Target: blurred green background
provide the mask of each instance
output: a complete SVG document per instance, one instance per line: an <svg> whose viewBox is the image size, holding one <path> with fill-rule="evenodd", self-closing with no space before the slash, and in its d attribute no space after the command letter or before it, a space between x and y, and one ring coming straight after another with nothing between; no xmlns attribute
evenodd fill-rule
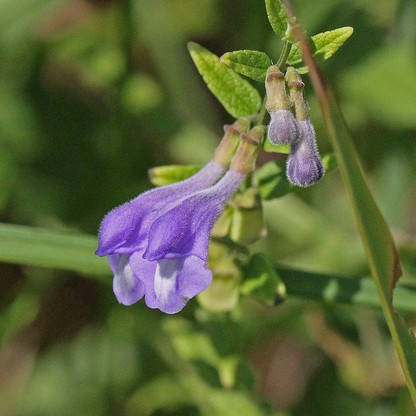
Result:
<svg viewBox="0 0 416 416"><path fill-rule="evenodd" d="M355 306L332 305L290 297L278 307L267 308L249 298L242 298L233 312L211 313L192 300L179 315L169 316L146 308L142 301L129 308L118 304L111 290L111 275L101 278L62 271L0 263L0 415L32 416L67 415L295 415L415 415L381 311ZM193 65L186 48L187 41L196 41L219 56L236 49L258 49L277 60L282 45L269 26L263 0L0 0L0 222L41 227L64 232L95 234L105 213L149 188L148 168L168 164L205 164L222 136L222 125L234 122L207 89ZM416 279L416 4L415 0L293 0L299 20L309 35L343 26L354 26L354 35L321 69L336 91L378 203L392 229L403 263L406 282ZM369 274L365 256L338 170L333 171L312 187L263 204L268 236L253 245L253 251L262 251L274 264L312 271L364 276ZM321 154L331 152L321 115L308 78L303 76ZM276 156L262 154L260 164ZM411 315L406 317L411 327L415 321ZM254 84L263 93L263 85Z"/></svg>

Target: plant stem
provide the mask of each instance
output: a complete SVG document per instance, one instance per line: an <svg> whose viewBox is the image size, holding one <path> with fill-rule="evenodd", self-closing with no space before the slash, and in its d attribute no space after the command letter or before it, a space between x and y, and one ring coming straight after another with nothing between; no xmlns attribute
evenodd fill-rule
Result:
<svg viewBox="0 0 416 416"><path fill-rule="evenodd" d="M286 41L283 48L278 61L275 66L282 72L285 70L286 66L287 59L290 53L291 48L292 44L291 43ZM267 97L265 96L261 107L258 113L256 125L261 125L265 124L265 120L267 116L267 112L265 106L266 101Z"/></svg>
<svg viewBox="0 0 416 416"><path fill-rule="evenodd" d="M276 64L276 66L282 73L286 68L286 63L289 56L292 44L290 42L286 41L278 61Z"/></svg>

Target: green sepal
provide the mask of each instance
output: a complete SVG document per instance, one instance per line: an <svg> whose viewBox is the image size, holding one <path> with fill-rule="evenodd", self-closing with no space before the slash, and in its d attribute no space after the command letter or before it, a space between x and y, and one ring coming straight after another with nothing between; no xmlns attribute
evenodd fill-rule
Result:
<svg viewBox="0 0 416 416"><path fill-rule="evenodd" d="M264 142L263 147L266 152L278 153L289 154L290 150L290 145L276 145L271 143L267 137L265 141Z"/></svg>
<svg viewBox="0 0 416 416"><path fill-rule="evenodd" d="M272 63L271 59L263 52L247 50L240 50L238 51L230 52L226 53L220 57L220 61L238 73L251 78L256 81L265 82L265 79L267 70Z"/></svg>
<svg viewBox="0 0 416 416"><path fill-rule="evenodd" d="M211 240L209 248L208 267L212 271L213 277L211 285L205 290L199 294L197 298L200 304L206 309L212 312L229 311L234 309L238 302L240 293L239 288L241 277L241 270L236 264L234 257L234 251L228 246L217 241Z"/></svg>
<svg viewBox="0 0 416 416"><path fill-rule="evenodd" d="M188 42L188 49L195 64L198 70L208 87L225 108L233 117L238 118L257 113L261 106L261 98L259 92L247 81L226 65L220 62L219 57L212 53L198 44L193 42Z"/></svg>
<svg viewBox="0 0 416 416"><path fill-rule="evenodd" d="M243 275L244 279L240 288L241 293L245 295L249 295L253 296L268 306L272 306L283 301L286 297L286 288L270 261L261 253L254 253L249 259L247 263L243 265Z"/></svg>
<svg viewBox="0 0 416 416"><path fill-rule="evenodd" d="M184 180L198 172L200 170L200 166L194 165L168 165L166 166L161 166L149 169L149 179L151 183L157 186L161 186L166 185Z"/></svg>
<svg viewBox="0 0 416 416"><path fill-rule="evenodd" d="M267 15L272 28L276 34L282 38L286 37L287 28L288 30L287 15L286 11L280 0L265 0L266 5Z"/></svg>
<svg viewBox="0 0 416 416"><path fill-rule="evenodd" d="M294 186L290 184L286 177L285 171L286 169L286 159L267 163L255 172L255 177L260 195L263 200L268 200L281 197L293 191Z"/></svg>
<svg viewBox="0 0 416 416"><path fill-rule="evenodd" d="M330 58L344 43L353 33L353 28L348 26L321 33L311 36L312 43L315 50L314 55L318 61L322 62ZM291 65L296 65L302 62L302 54L299 42L293 44L287 61ZM308 66L304 66L295 69L301 74L304 74L308 72Z"/></svg>
<svg viewBox="0 0 416 416"><path fill-rule="evenodd" d="M287 180L286 173L286 158L281 160L270 162L264 165L255 171L254 176L257 183L258 191L263 201L264 200L269 200L281 197L291 192L300 190L299 188L294 186ZM333 170L338 167L335 156L332 154L327 154L322 157L322 161L326 174L328 174Z"/></svg>
<svg viewBox="0 0 416 416"><path fill-rule="evenodd" d="M326 155L322 156L322 163L326 173L327 174L336 169L338 166L337 160L333 152L329 154L324 154Z"/></svg>
<svg viewBox="0 0 416 416"><path fill-rule="evenodd" d="M235 242L240 245L247 246L253 243L265 235L265 232L263 219L261 202L260 197L256 188L250 187L241 194L237 195L234 199L233 204L235 209L233 211L231 225L229 232L229 237Z"/></svg>

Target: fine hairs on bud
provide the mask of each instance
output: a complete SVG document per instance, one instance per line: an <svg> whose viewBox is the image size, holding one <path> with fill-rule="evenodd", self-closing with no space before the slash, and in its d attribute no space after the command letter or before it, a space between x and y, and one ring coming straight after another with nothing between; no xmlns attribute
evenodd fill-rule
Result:
<svg viewBox="0 0 416 416"><path fill-rule="evenodd" d="M306 120L298 121L301 138L300 142L291 145L291 150L287 161L286 170L286 174L289 181L294 185L301 187L307 187L312 185L321 179L325 172L318 150L315 137L315 131L310 118L304 119Z"/></svg>
<svg viewBox="0 0 416 416"><path fill-rule="evenodd" d="M299 140L299 129L291 109L285 110L279 110L270 112L271 120L268 127L268 137L270 142L275 145L285 145L294 143Z"/></svg>
<svg viewBox="0 0 416 416"><path fill-rule="evenodd" d="M291 148L287 163L286 174L289 181L294 185L302 187L306 187L314 184L321 179L325 172L317 147L314 127L308 115L309 110L309 106L304 97L304 84L298 72L292 67L288 67L286 74L286 79L289 92L293 105L293 112L296 118L295 120L298 130L298 140L290 142Z"/></svg>
<svg viewBox="0 0 416 416"><path fill-rule="evenodd" d="M270 142L275 145L282 145L289 144L298 140L299 134L297 125L291 109L293 103L287 93L287 87L285 78L282 72L280 72L276 66L272 66L267 70L266 83L265 82L267 99L265 105L270 114L271 120L268 129L268 137Z"/></svg>

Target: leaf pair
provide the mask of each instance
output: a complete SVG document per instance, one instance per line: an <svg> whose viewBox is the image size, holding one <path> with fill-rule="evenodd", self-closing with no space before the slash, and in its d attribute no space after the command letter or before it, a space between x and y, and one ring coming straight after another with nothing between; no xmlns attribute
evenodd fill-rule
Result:
<svg viewBox="0 0 416 416"><path fill-rule="evenodd" d="M225 53L219 60L226 65L234 70L234 71L260 82L264 82L267 70L272 63L271 59L263 52L247 50L241 50L232 52ZM311 37L314 49L314 56L320 61L324 61L330 58L343 44L353 33L353 27L343 27L334 30L320 33ZM298 64L302 63L302 52L299 43L296 43L291 46L291 50L287 62L290 65L295 66L300 74L304 74L308 72L307 66L299 66Z"/></svg>
<svg viewBox="0 0 416 416"><path fill-rule="evenodd" d="M262 100L258 91L248 82L239 76L238 73L246 76L258 82L264 82L267 70L273 62L264 52L247 50L243 50L226 53L220 58L206 49L194 42L188 42L188 48L192 58L198 70L208 87L230 114L236 118L256 114L260 109ZM348 38L354 30L350 27L345 27L318 34L311 38L315 47L315 56L323 60L330 58ZM297 43L293 45L287 62L291 65L296 65L302 62L301 46ZM297 72L302 73L308 72L308 68L300 65ZM274 22L275 27L283 28L276 19L272 20L269 14L269 19Z"/></svg>

